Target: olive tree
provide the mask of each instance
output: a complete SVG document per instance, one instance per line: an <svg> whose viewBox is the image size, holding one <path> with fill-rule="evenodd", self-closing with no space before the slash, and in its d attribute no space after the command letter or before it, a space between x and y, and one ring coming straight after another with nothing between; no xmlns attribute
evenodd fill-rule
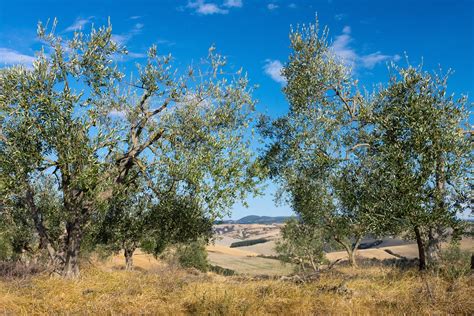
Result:
<svg viewBox="0 0 474 316"><path fill-rule="evenodd" d="M263 159L270 171L270 176L280 184L282 196L287 198L293 209L307 225L312 225L316 230L325 229L331 234L333 239L347 251L351 264L355 266L355 253L362 238L370 231L374 217L363 214L373 211L369 204L374 188L367 183L366 187L369 191L359 190L359 192L368 195L365 199L353 199L349 204L345 196L355 189L352 185L342 185L341 181L347 168L363 165L368 145L366 140L369 129L365 120L367 113L367 102L357 88L357 82L351 78L351 70L335 55L330 46L327 29L320 31L317 23L293 29L290 34L290 43L292 50L288 62L283 66L282 74L288 82L283 90L289 102L290 107L288 114L271 122L266 119L262 119L261 130L270 140Z"/></svg>
<svg viewBox="0 0 474 316"><path fill-rule="evenodd" d="M143 178L152 186L161 185L162 174L175 189L192 191L198 204L213 215L218 216L255 186L257 171L246 137L254 106L247 77L241 72L229 73L226 69L226 60L211 48L207 57L200 64L183 69L174 68L172 56L159 56L156 46L149 48L147 61L129 76L125 76L118 61L128 51L113 41L111 25L92 29L89 34L78 31L69 40L55 34L56 21L50 29L39 23L38 34L45 46L38 54L31 68L14 66L2 69L0 73L0 109L2 164L0 188L5 201L1 203L8 206L14 199L23 199L32 217L41 210L27 200L35 193L30 190L34 176L54 175L55 185L62 198L62 225L65 233L62 246L56 247L44 224L35 225L43 239L52 261L59 262L64 277L76 277L80 274L78 261L82 239L93 219L106 210L109 201L139 178Z"/></svg>
<svg viewBox="0 0 474 316"><path fill-rule="evenodd" d="M115 197L109 206L95 232L94 237L98 244L102 244L114 252L122 250L125 258L125 268L130 271L133 267L133 254L137 248L157 256L169 245L194 242L198 240L206 242L212 237L212 219L203 210L192 196L176 192L167 192L162 194L159 199L155 197L143 187L135 187L134 189L128 190L126 196L119 200Z"/></svg>
<svg viewBox="0 0 474 316"><path fill-rule="evenodd" d="M314 271L319 271L320 265L325 262L325 255L323 249L325 240L322 230L315 230L314 227L307 225L297 219L291 219L285 223L285 225L281 230L282 235L280 240L278 240L275 248L279 256L282 261L296 264L299 269L305 272L307 265Z"/></svg>
<svg viewBox="0 0 474 316"><path fill-rule="evenodd" d="M371 153L379 163L378 178L384 191L385 203L380 209L382 215L402 230L409 231L418 244L420 270L437 263L440 252L440 243L449 236L458 237L456 233L462 231L462 222L458 215L468 207L473 156L472 133L469 129L466 97L456 98L447 92L447 84L448 74L443 76L426 72L420 67L410 66L406 68L392 67L390 80L387 86L380 90L374 98L371 118L374 128L372 132Z"/></svg>

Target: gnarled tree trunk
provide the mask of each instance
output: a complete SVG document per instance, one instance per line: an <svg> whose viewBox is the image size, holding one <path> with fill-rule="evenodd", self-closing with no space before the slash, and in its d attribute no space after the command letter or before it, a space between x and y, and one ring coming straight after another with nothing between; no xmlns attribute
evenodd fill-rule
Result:
<svg viewBox="0 0 474 316"><path fill-rule="evenodd" d="M133 270L133 254L136 249L135 243L134 243L131 245L126 245L124 242L124 250L125 264L125 268L128 272L129 271Z"/></svg>
<svg viewBox="0 0 474 316"><path fill-rule="evenodd" d="M57 254L56 250L53 246L51 242L46 228L43 223L43 220L41 212L38 208L34 200L34 191L32 187L28 185L26 190L25 201L31 213L35 227L37 233L40 239L40 249L46 249L48 253L50 261L50 264L55 265L58 263L59 256Z"/></svg>
<svg viewBox="0 0 474 316"><path fill-rule="evenodd" d="M443 227L430 227L428 231L428 238L425 250L426 254L427 264L431 266L435 266L438 262L440 257L441 249L440 245L443 238ZM446 180L445 169L445 163L444 158L442 154L440 154L436 162L436 189L435 200L436 202L434 212L440 214L444 213L446 207L444 197L445 199L445 184Z"/></svg>
<svg viewBox="0 0 474 316"><path fill-rule="evenodd" d="M351 244L348 242L346 242L337 237L334 237L334 240L343 246L347 253L348 257L349 264L353 267L358 267L357 263L356 258L358 248L362 239L362 236L358 236L353 244Z"/></svg>
<svg viewBox="0 0 474 316"><path fill-rule="evenodd" d="M82 236L82 229L80 225L78 219L67 223L66 228L67 232L66 245L66 253L65 264L63 268L62 275L67 278L75 278L79 277L80 272L79 267L79 258L80 248Z"/></svg>
<svg viewBox="0 0 474 316"><path fill-rule="evenodd" d="M428 235L428 239L425 251L426 251L426 255L427 263L428 265L433 266L437 264L439 260L441 251L441 242L442 234L439 229L430 228L429 231Z"/></svg>

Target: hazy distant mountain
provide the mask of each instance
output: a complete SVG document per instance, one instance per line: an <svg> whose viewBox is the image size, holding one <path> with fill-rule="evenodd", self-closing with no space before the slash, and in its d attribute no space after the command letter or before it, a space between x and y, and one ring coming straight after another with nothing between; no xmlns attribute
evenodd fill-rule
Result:
<svg viewBox="0 0 474 316"><path fill-rule="evenodd" d="M269 216L265 216L249 215L237 220L226 220L218 221L217 224L266 224L279 223L283 223L292 217L290 216L279 216L273 217Z"/></svg>

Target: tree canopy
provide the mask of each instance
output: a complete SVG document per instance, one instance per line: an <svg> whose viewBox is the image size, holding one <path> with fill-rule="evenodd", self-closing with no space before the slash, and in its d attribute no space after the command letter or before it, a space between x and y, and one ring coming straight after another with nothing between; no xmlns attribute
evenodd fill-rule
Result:
<svg viewBox="0 0 474 316"><path fill-rule="evenodd" d="M2 204L5 213L16 213L15 202L21 200L27 213L38 220L35 225L50 254L50 260L61 262L63 275L74 277L80 272L77 263L81 240L92 221L107 209L110 200L137 181L145 181L157 200L166 199L159 193L168 191L192 196L198 206L212 218L222 216L233 203L253 190L258 179L258 169L249 148L248 131L252 121L254 102L248 80L243 72L230 73L226 68L226 60L211 47L208 55L199 65L181 69L174 67L172 56L160 56L155 45L149 49L147 61L128 76L123 73L117 59L128 52L113 40L111 25L92 29L90 33L76 32L70 40L55 34L56 20L50 28L39 23L38 35L45 45L30 68L19 66L4 68L0 71L1 175ZM57 215L66 234L60 238L65 244L54 248L50 224L43 221L42 210L36 204L35 182L50 177L62 201Z"/></svg>

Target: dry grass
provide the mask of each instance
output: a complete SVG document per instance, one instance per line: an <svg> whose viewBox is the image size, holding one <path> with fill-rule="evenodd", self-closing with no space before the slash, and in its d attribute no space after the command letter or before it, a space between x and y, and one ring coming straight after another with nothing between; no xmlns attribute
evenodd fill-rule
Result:
<svg viewBox="0 0 474 316"><path fill-rule="evenodd" d="M0 280L0 313L13 314L55 314L59 313L122 314L189 314L228 315L245 314L249 315L272 314L446 314L474 314L474 286L472 276L463 278L452 284L438 277L431 275L422 276L415 270L401 270L389 267L377 266L354 269L344 266L321 274L319 280L303 284L277 280L254 280L244 277L224 277L212 274L203 274L162 266L150 266L148 270L129 272L111 269L102 265L97 265L84 268L80 280L70 281L46 275L40 275L21 280Z"/></svg>
<svg viewBox="0 0 474 316"><path fill-rule="evenodd" d="M287 275L293 271L293 266L288 264L283 264L277 260L257 257L258 253L242 250L240 248L231 248L221 245L209 245L207 248L209 261L213 264L229 269L233 270L239 273L251 275Z"/></svg>
<svg viewBox="0 0 474 316"><path fill-rule="evenodd" d="M246 251L239 248L231 248L227 246L219 245L208 245L206 249L210 253L226 254L229 255L243 257L257 256L258 254L259 253L248 251Z"/></svg>

